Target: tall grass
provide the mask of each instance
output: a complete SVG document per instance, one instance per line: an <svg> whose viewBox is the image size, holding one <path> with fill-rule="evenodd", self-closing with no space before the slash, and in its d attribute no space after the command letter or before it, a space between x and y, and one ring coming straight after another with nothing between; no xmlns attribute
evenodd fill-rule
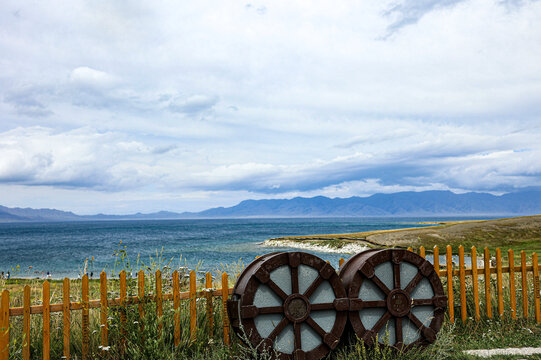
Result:
<svg viewBox="0 0 541 360"><path fill-rule="evenodd" d="M223 311L221 299L216 297L213 303L213 326L209 328L206 310L206 298L197 298L197 326L196 341L191 341L189 300L182 300L179 311L181 334L179 346L175 346L174 333L174 310L172 301L163 301L163 316L158 318L156 302L148 295L143 300L144 316L140 317L138 305L132 304L125 308L108 307L109 340L106 348L101 347L100 329L100 309L90 309L89 359L269 359L273 354L259 354L255 348L246 345L236 336L232 334L231 347L224 346L222 320ZM339 347L328 355L328 360L371 359L474 359L461 351L467 349L536 346L541 346L541 326L535 323L533 290L529 289L529 319L522 319L522 296L520 275L516 273L517 320L512 320L510 312L509 275L503 274L504 298L504 317L499 317L497 307L498 303L496 277L492 275L491 287L492 319L486 316L484 289L484 277L478 277L481 318L477 323L474 318L473 289L471 275L466 278L466 303L468 311L467 320L464 324L460 318L460 285L456 276L453 282L455 325L447 319L435 343L424 349L415 348L405 354L387 347L368 347L355 337L345 336ZM161 270L164 293L172 293L172 275L174 270L182 272L181 291L187 291L188 282L181 259L174 266L170 260L165 261L160 253L144 262L139 259L131 264L122 248L116 255L118 260L110 271L111 277L108 281L108 298L118 298L120 292L117 274L123 269L129 274L141 269L145 271L145 295L155 293L155 270ZM61 359L63 355L62 312L51 313L51 339L50 346L52 359ZM43 350L43 324L41 315L31 315L30 355L32 359L41 359ZM81 311L72 311L70 320L71 338L70 349L72 359L80 359L82 351ZM11 317L10 359L22 359L23 337L23 317ZM22 287L17 285L17 279L0 285L11 290L11 307L22 306ZM239 262L216 269L216 276L225 270L230 275L231 287L244 265ZM42 304L41 280L31 280L32 305ZM60 281L51 281L51 303L62 303L62 285ZM70 298L73 303L81 300L81 280L71 280ZM136 278L127 277L127 296L136 296L138 292ZM90 285L90 299L99 299L99 280L91 280ZM121 331L121 315L124 310L126 315L126 332ZM528 285L532 284L532 274L529 272ZM442 278L443 284L446 289L446 279ZM212 286L221 287L220 283Z"/></svg>

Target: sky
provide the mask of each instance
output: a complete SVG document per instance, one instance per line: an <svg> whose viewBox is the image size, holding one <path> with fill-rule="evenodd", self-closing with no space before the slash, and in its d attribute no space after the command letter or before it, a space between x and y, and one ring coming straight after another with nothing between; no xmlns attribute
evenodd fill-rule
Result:
<svg viewBox="0 0 541 360"><path fill-rule="evenodd" d="M197 211L217 206L231 206L245 199L308 197L314 196L345 197L404 191L449 190L459 193L474 191L501 194L541 185L541 1L439 0L355 1L96 1L4 1L0 5L0 204L9 207L56 208L82 214L122 214L160 211Z"/></svg>

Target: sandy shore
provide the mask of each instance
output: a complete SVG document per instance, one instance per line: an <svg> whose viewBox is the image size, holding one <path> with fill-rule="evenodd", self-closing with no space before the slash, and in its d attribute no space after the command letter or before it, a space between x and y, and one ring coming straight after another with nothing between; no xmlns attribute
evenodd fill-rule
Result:
<svg viewBox="0 0 541 360"><path fill-rule="evenodd" d="M270 239L272 240L267 240L262 243L262 247L283 247L299 249L304 250L309 250L319 252L331 253L350 254L355 254L369 249L370 248L361 244L348 243L339 248L331 247L327 245L304 242L293 241L283 240L274 240Z"/></svg>

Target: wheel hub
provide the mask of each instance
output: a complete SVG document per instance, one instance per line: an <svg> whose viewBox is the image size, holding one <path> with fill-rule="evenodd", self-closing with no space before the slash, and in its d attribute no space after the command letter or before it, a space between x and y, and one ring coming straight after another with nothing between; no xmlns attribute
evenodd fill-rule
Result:
<svg viewBox="0 0 541 360"><path fill-rule="evenodd" d="M387 307L389 312L394 316L398 317L402 317L406 315L410 312L411 306L411 298L408 293L403 290L399 289L393 289L389 294L387 298Z"/></svg>
<svg viewBox="0 0 541 360"><path fill-rule="evenodd" d="M284 312L287 318L295 323L304 321L308 317L310 313L310 307L308 299L304 296L300 294L292 294L285 300L284 305Z"/></svg>

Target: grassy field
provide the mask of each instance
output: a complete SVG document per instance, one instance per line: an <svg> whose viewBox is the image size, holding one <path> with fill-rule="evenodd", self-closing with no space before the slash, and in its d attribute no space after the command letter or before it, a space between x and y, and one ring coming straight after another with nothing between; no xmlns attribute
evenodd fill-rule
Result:
<svg viewBox="0 0 541 360"><path fill-rule="evenodd" d="M210 333L206 311L206 300L197 301L197 336L195 341L190 341L189 322L189 301L181 301L181 344L175 348L173 336L174 312L171 302L164 302L164 314L161 319L156 316L156 304L148 298L145 304L145 316L140 318L137 306L129 306L127 313L127 330L124 336L120 329L120 310L110 307L109 322L109 347L105 352L100 347L99 309L90 309L90 359L229 359L268 359L251 347L247 347L233 334L230 348L223 344L222 310L220 298L215 298L213 311L214 325ZM401 353L385 347L368 348L359 340L351 336L344 338L338 348L326 358L330 360L377 359L476 359L476 357L464 354L462 350L514 347L541 347L541 326L533 320L533 297L530 301L529 320L522 319L519 311L519 320L512 320L507 311L501 319L496 315L491 320L483 316L479 322L473 321L472 283L467 279L467 294L468 318L465 324L458 318L453 325L447 320L438 335L437 342L424 349L415 349L406 353ZM21 289L25 284L32 287L33 304L41 304L41 280L29 280L13 279L8 282L0 283L0 291L6 288L13 292L12 306L19 306L22 301ZM62 358L62 313L52 313L51 318L51 358ZM32 314L31 329L31 358L42 358L42 316ZM73 310L71 320L71 351L74 359L80 358L82 344L81 325L81 313ZM21 358L22 346L22 317L12 317L11 322L11 358ZM61 282L51 281L52 303L61 301ZM80 281L75 279L72 283L72 302L80 299ZM99 282L93 279L90 283L90 298L99 298ZM164 269L164 292L171 292L170 273ZM146 294L152 293L155 284L152 276L146 276ZM108 288L110 297L118 296L117 282L111 281ZM135 281L128 281L128 294L137 293ZM455 314L459 318L460 310L457 298L455 298ZM496 291L494 287L492 305L496 306ZM121 349L122 340L127 344L123 356ZM505 308L509 308L509 299L506 291ZM517 303L521 304L520 291L517 291ZM455 283L455 295L459 292L459 284ZM511 357L497 359L522 359L525 357ZM504 278L504 288L508 288L508 279ZM159 331L160 320L163 324L163 331ZM481 293L481 309L485 306ZM534 356L530 359L541 359L541 356Z"/></svg>
<svg viewBox="0 0 541 360"><path fill-rule="evenodd" d="M444 222L431 226L420 228L396 229L344 234L311 235L279 238L275 240L303 242L315 245L323 245L338 248L350 243L361 244L374 248L383 247L411 247L416 248L423 246L429 251L437 244L440 248L451 245L456 254L459 245L463 245L467 253L471 247L475 245L478 249L487 246L492 250L498 247L506 250L511 248L516 252L524 249L529 256L532 252L541 252L541 215L529 216L491 220Z"/></svg>

